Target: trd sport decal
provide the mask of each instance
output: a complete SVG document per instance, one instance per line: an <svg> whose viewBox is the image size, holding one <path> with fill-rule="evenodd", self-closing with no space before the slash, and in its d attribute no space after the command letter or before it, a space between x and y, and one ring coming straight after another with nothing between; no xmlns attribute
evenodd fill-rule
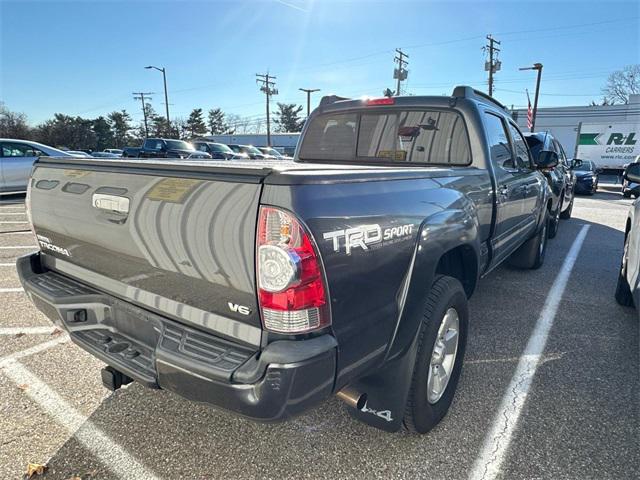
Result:
<svg viewBox="0 0 640 480"><path fill-rule="evenodd" d="M371 224L323 233L323 238L332 242L334 251L339 252L343 249L346 254L350 255L353 249L358 248L367 251L371 246L410 236L413 232L415 224L408 224L382 229L379 224Z"/></svg>

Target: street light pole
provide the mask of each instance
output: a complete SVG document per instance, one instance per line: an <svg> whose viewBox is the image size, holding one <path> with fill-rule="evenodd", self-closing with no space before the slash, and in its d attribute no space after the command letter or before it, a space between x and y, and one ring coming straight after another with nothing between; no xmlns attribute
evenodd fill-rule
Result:
<svg viewBox="0 0 640 480"><path fill-rule="evenodd" d="M523 67L518 70L537 70L537 77L535 94L531 128L530 130L532 133L535 129L535 125L537 113L538 102L543 64L539 63L535 63L530 67Z"/></svg>
<svg viewBox="0 0 640 480"><path fill-rule="evenodd" d="M321 90L319 89L311 89L299 88L299 90L305 92L307 96L307 118L309 117L310 113L310 99L311 93L317 92Z"/></svg>
<svg viewBox="0 0 640 480"><path fill-rule="evenodd" d="M171 132L171 127L170 123L169 110L168 93L166 77L166 70L164 67L160 68L155 66L146 66L145 69L155 69L159 71L163 74L164 91L165 101L166 113L167 127L169 132Z"/></svg>

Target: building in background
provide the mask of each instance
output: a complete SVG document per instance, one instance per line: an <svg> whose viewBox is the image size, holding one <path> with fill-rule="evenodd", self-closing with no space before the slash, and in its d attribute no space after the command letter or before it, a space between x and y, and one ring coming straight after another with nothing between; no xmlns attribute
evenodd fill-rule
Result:
<svg viewBox="0 0 640 480"><path fill-rule="evenodd" d="M535 126L537 131L548 131L558 139L569 157L574 157L576 150L579 123L640 123L640 95L631 95L629 105L606 105L538 108ZM517 123L523 131L528 131L527 124L527 108L513 110L512 114Z"/></svg>
<svg viewBox="0 0 640 480"><path fill-rule="evenodd" d="M211 135L203 137L206 140L219 143L229 144L252 145L258 147L267 146L267 134L222 134L220 135ZM288 155L293 156L296 147L301 133L271 133L271 146L282 153Z"/></svg>

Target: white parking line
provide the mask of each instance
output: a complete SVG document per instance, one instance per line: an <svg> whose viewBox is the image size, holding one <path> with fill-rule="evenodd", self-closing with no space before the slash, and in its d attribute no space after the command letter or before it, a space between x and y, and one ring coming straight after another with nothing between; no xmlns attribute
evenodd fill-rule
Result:
<svg viewBox="0 0 640 480"><path fill-rule="evenodd" d="M0 293L8 293L23 292L23 288L19 287L17 288L0 288Z"/></svg>
<svg viewBox="0 0 640 480"><path fill-rule="evenodd" d="M29 245L27 246L0 246L0 250L19 249L35 248L38 246L34 245Z"/></svg>
<svg viewBox="0 0 640 480"><path fill-rule="evenodd" d="M484 480L495 479L499 474L502 463L508 451L511 440L538 366L544 351L549 332L552 326L573 268L588 231L590 225L584 225L576 237L572 246L547 296L545 303L510 383L502 400L499 410L494 419L491 430L486 437L481 451L475 462L469 480Z"/></svg>
<svg viewBox="0 0 640 480"><path fill-rule="evenodd" d="M0 221L0 224L25 224L29 222L26 220L24 221Z"/></svg>
<svg viewBox="0 0 640 480"><path fill-rule="evenodd" d="M17 264L14 262L12 263L0 263L0 267L13 267Z"/></svg>
<svg viewBox="0 0 640 480"><path fill-rule="evenodd" d="M29 229L30 230L18 231L0 232L0 235L33 235L33 232Z"/></svg>
<svg viewBox="0 0 640 480"><path fill-rule="evenodd" d="M156 475L141 464L130 454L113 440L90 420L75 409L46 384L21 364L14 360L2 363L2 371L17 385L25 385L24 392L57 422L65 428L79 443L96 457L117 477L123 479L157 479Z"/></svg>
<svg viewBox="0 0 640 480"><path fill-rule="evenodd" d="M41 326L39 327L0 327L0 335L33 335L46 334L50 335L58 329L53 326Z"/></svg>
<svg viewBox="0 0 640 480"><path fill-rule="evenodd" d="M17 215L26 215L26 213L24 212L0 212L0 216Z"/></svg>
<svg viewBox="0 0 640 480"><path fill-rule="evenodd" d="M26 357L39 353L60 344L68 342L70 339L65 333L60 336L47 342L44 342L29 348L0 358L0 369L11 363L15 362L20 359Z"/></svg>

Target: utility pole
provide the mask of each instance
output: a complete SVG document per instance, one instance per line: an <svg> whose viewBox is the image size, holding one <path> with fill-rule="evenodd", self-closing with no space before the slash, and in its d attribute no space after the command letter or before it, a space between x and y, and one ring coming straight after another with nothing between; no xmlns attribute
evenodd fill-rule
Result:
<svg viewBox="0 0 640 480"><path fill-rule="evenodd" d="M530 67L523 67L518 70L537 70L537 77L535 94L534 99L534 104L532 117L532 122L530 131L533 132L535 128L535 125L537 113L538 101L540 89L541 77L543 66L543 64L539 63L535 63Z"/></svg>
<svg viewBox="0 0 640 480"><path fill-rule="evenodd" d="M299 90L305 92L307 96L307 118L309 117L310 113L310 99L311 93L317 92L321 90L319 89L309 89L299 88Z"/></svg>
<svg viewBox="0 0 640 480"><path fill-rule="evenodd" d="M260 92L261 91L266 94L267 135L267 146L270 147L271 145L270 118L270 97L273 95L277 95L278 91L275 87L275 81L276 77L269 75L269 73L264 74L256 74L256 82L260 88Z"/></svg>
<svg viewBox="0 0 640 480"><path fill-rule="evenodd" d="M489 96L493 96L494 84L494 74L501 69L501 62L497 58L497 54L501 50L494 45L500 45L500 42L494 39L491 34L485 36L490 43L484 47L484 50L489 52L489 61L485 63L485 71L489 72L488 88L488 92Z"/></svg>
<svg viewBox="0 0 640 480"><path fill-rule="evenodd" d="M143 114L144 122L145 133L145 137L148 137L148 129L147 116L146 109L145 96L147 96L147 100L151 100L151 98L148 98L149 95L154 94L151 92L133 92L134 100L140 100L141 102Z"/></svg>
<svg viewBox="0 0 640 480"><path fill-rule="evenodd" d="M398 63L398 68L394 68L394 76L393 78L397 80L397 86L395 94L398 97L401 93L401 81L406 80L408 75L408 71L406 67L409 63L403 59L410 57L397 47L396 50L397 55L393 61Z"/></svg>

